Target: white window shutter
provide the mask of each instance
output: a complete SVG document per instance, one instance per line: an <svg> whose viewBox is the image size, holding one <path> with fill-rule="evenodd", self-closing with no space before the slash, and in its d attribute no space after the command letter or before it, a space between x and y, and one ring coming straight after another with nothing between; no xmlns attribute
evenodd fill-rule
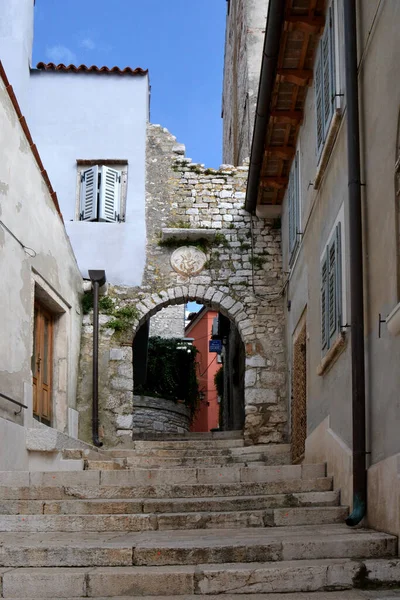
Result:
<svg viewBox="0 0 400 600"><path fill-rule="evenodd" d="M120 181L121 177L119 171L108 167L101 167L100 200L100 212L99 216L100 220L110 222L118 222L120 218Z"/></svg>
<svg viewBox="0 0 400 600"><path fill-rule="evenodd" d="M337 258L336 235L329 246L328 253L328 311L329 317L328 321L329 331L329 339L330 345L336 334L337 330Z"/></svg>
<svg viewBox="0 0 400 600"><path fill-rule="evenodd" d="M93 221L97 219L98 191L98 167L95 166L82 172L81 177L80 209L80 220L89 221Z"/></svg>

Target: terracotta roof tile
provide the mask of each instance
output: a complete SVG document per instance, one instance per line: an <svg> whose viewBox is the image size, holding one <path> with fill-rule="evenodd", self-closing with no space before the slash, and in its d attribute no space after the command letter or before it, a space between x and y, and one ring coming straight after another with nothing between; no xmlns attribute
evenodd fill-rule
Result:
<svg viewBox="0 0 400 600"><path fill-rule="evenodd" d="M37 65L37 69L49 71L80 73L114 74L123 75L140 75L142 76L148 74L148 69L144 70L140 68L133 69L129 67L122 69L116 66L110 68L106 66L98 67L94 65L90 66L83 65L76 66L71 64L69 65L50 63L39 62Z"/></svg>

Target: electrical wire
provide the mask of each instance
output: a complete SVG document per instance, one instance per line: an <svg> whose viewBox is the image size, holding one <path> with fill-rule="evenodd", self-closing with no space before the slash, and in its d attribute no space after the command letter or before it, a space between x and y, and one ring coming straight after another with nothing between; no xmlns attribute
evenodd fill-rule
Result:
<svg viewBox="0 0 400 600"><path fill-rule="evenodd" d="M217 354L216 354L203 373L198 376L201 377L208 371L208 370L216 359L217 358Z"/></svg>
<svg viewBox="0 0 400 600"><path fill-rule="evenodd" d="M26 255L27 255L32 258L36 257L37 254L36 251L31 248L24 245L15 235L0 219L0 225L14 238L24 251Z"/></svg>

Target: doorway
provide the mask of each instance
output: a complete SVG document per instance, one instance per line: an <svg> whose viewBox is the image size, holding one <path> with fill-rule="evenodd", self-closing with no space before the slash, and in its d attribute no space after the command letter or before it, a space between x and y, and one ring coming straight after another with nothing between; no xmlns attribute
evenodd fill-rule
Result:
<svg viewBox="0 0 400 600"><path fill-rule="evenodd" d="M293 464L301 462L304 457L307 432L307 347L306 324L306 319L304 318L297 336L295 337L293 347L292 395L291 416L292 460Z"/></svg>
<svg viewBox="0 0 400 600"><path fill-rule="evenodd" d="M53 354L53 331L54 319L50 312L37 302L35 302L34 313L34 323L33 346L32 362L33 386L33 414L34 418L43 423L50 426L52 418L52 376Z"/></svg>

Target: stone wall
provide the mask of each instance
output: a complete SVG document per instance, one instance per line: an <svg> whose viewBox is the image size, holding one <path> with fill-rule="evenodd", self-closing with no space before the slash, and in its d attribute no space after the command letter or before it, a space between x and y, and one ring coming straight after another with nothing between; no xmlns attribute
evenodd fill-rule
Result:
<svg viewBox="0 0 400 600"><path fill-rule="evenodd" d="M179 306L169 306L153 316L150 320L150 337L159 336L163 338L183 338L185 334L184 331L185 305Z"/></svg>
<svg viewBox="0 0 400 600"><path fill-rule="evenodd" d="M103 315L100 348L101 375L100 388L100 418L106 445L115 445L119 439L117 421L120 416L131 414L133 407L132 340L140 325L166 306L183 304L189 300L195 300L223 313L235 323L245 346L245 439L248 444L255 443L282 442L286 440L286 414L285 355L283 341L283 309L282 290L284 285L281 266L280 224L250 216L243 208L248 168L223 165L217 172L183 158L184 149L167 130L155 125L148 125L146 215L147 231L147 261L142 286L138 288L110 287L108 291L116 309L126 306L134 306L138 317L120 333L107 326L112 317ZM196 230L200 228L198 235L206 236L211 230L218 233L204 248L207 260L200 273L189 277L175 271L170 264L173 247L160 245L162 228L174 228L180 236L186 229L193 242L179 242L188 245L196 244ZM87 439L90 429L89 410L91 394L90 371L90 315L85 320L83 335L81 379L79 389L81 434Z"/></svg>
<svg viewBox="0 0 400 600"><path fill-rule="evenodd" d="M191 418L190 410L183 404L173 402L169 400L144 396L134 396L133 401L133 416L131 419L129 435L136 439L140 438L140 434L158 434L171 433L178 434L187 432L189 429Z"/></svg>
<svg viewBox="0 0 400 600"><path fill-rule="evenodd" d="M225 49L223 97L223 158L225 162L241 165L245 159L250 156L250 151L258 90L263 44L269 0L231 0L229 12L227 16Z"/></svg>

